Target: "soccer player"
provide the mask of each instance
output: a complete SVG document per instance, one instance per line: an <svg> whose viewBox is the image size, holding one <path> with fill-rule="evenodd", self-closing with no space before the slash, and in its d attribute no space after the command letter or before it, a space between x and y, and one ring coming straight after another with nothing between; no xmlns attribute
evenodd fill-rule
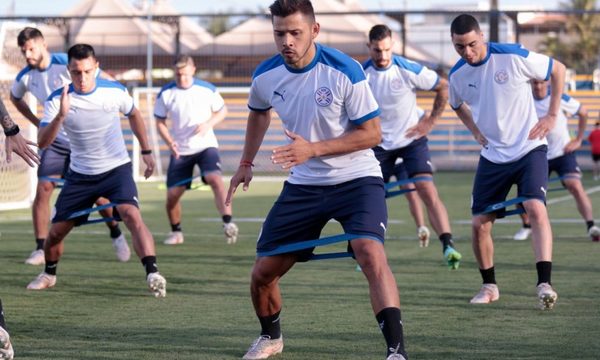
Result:
<svg viewBox="0 0 600 360"><path fill-rule="evenodd" d="M532 229L532 240L538 276L537 295L542 309L552 309L557 299L557 295L551 284L552 254L552 233L545 204L548 170L546 137L555 124L560 107L561 89L563 89L565 68L563 64L547 56L529 51L516 44L486 43L477 21L472 15L462 14L455 18L451 25L451 38L455 49L461 58L452 69L449 76L449 102L451 106L482 147L481 154L474 181L471 206L472 220L473 248L483 281L481 289L469 302L476 304L493 302L499 299L499 291L496 283L493 253L494 249L491 233L495 219L504 216L504 207L493 213L483 213L488 206L504 201L513 184L517 184L519 197L527 198L522 204L530 217ZM551 91L547 114L538 118L529 82L531 80L551 80Z"/></svg>
<svg viewBox="0 0 600 360"><path fill-rule="evenodd" d="M14 351L11 343L9 334L6 327L3 309L1 299L0 301L0 359L4 359L9 360L13 359L14 355Z"/></svg>
<svg viewBox="0 0 600 360"><path fill-rule="evenodd" d="M158 94L154 109L158 132L171 151L170 161L167 176L167 195L166 208L172 231L164 242L168 245L182 244L184 240L181 224L181 206L179 201L185 190L191 187L193 171L195 166L199 167L202 180L210 186L214 195L215 204L222 218L226 242L231 245L237 241L238 227L232 221L232 212L231 205L225 205L226 189L222 179L217 139L212 128L226 117L227 109L223 99L213 84L194 78L196 69L192 56L180 55L174 63L175 81L166 84ZM168 116L172 122L172 135L165 122Z"/></svg>
<svg viewBox="0 0 600 360"><path fill-rule="evenodd" d="M409 177L427 177L432 181L417 181L415 185L419 196L426 206L430 223L438 235L442 246L443 256L450 269L458 269L462 255L454 248L447 211L439 196L433 180L432 169L426 135L430 132L435 122L441 115L447 102L448 92L448 82L426 67L392 53L393 42L391 30L385 25L376 25L370 29L368 46L370 59L363 64L369 84L381 109L382 141L374 150L381 165L384 181L389 182L397 158L402 158ZM416 90L430 90L436 93L431 112L419 120L416 98Z"/></svg>
<svg viewBox="0 0 600 360"><path fill-rule="evenodd" d="M257 244L257 255L251 277L251 298L261 326L260 335L245 354L243 359L264 359L281 352L283 345L280 323L282 300L278 281L296 262L309 260L313 248L275 255L267 254L289 243L301 246L302 242L318 238L322 229L330 219L338 219L347 235L351 236L350 247L369 284L371 304L387 344L387 359L406 359L397 284L387 262L383 245L387 220L387 214L381 170L371 148L380 142L379 108L371 92L360 64L343 53L315 42L321 26L315 20L313 6L309 0L276 0L270 6L275 44L279 53L261 63L254 72L248 105L250 109L244 148L239 167L231 180L226 202L231 202L233 194L241 182L246 191L252 178L252 164L270 123L272 107L281 117L288 144L273 149L272 162L291 171L281 193L265 220Z"/></svg>
<svg viewBox="0 0 600 360"><path fill-rule="evenodd" d="M70 79L66 67L67 58L65 53L50 53L42 33L36 28L26 27L18 34L17 41L19 47L28 64L17 76L12 86L10 99L20 113L24 115L33 125L39 127L40 120L30 109L24 98L25 94L29 92L42 104L53 91L69 83ZM38 169L38 182L32 209L33 224L36 241L36 248L25 261L26 265L44 265L44 257L43 244L48 235L48 228L50 216L49 205L52 192L56 185L52 179L63 177L68 168L70 151L69 140L62 131L57 134L56 140L46 149L41 152L41 163ZM107 222L117 258L121 261L128 261L130 256L130 250L117 222ZM102 211L103 216L108 218L112 217L111 210ZM100 199L98 205L109 203L104 199Z"/></svg>
<svg viewBox="0 0 600 360"><path fill-rule="evenodd" d="M589 134L588 139L591 145L591 149L593 172L593 177L595 181L600 180L600 122L596 122L594 130Z"/></svg>
<svg viewBox="0 0 600 360"><path fill-rule="evenodd" d="M133 100L122 85L116 82L97 78L98 64L93 48L86 44L76 44L68 50L68 68L73 83L52 93L46 102L38 136L39 147L45 148L55 141L57 135L63 127L71 143L71 161L65 184L56 202L56 212L44 246L45 256L45 270L26 287L35 291L51 287L56 283L57 265L64 249L63 241L73 227L86 221L88 215L71 218L73 214L90 208L99 197L104 197L115 203L120 217L131 232L134 249L145 267L148 287L156 297L166 296L166 280L158 273L153 237L144 223L138 208L137 190L132 175L132 166L123 138L119 112L128 117L132 131L140 143L142 149L142 160L147 166L144 175L149 178L155 165L148 142L143 119L139 111L133 106Z"/></svg>
<svg viewBox="0 0 600 360"><path fill-rule="evenodd" d="M558 174L564 187L573 195L579 212L586 223L586 232L593 241L600 241L600 229L594 224L592 204L589 197L583 187L581 180L581 171L577 163L574 151L580 147L583 139L588 117L587 109L578 101L566 94L562 94L560 106L555 127L546 136L548 143L548 151L547 156L548 160L549 174L554 171ZM539 117L544 116L548 111L550 100L547 81L531 80L531 85L536 111ZM527 213L521 214L523 226L514 236L514 240L526 240L531 232L531 227ZM571 139L568 127L568 120L565 113L578 115L578 129L576 138Z"/></svg>

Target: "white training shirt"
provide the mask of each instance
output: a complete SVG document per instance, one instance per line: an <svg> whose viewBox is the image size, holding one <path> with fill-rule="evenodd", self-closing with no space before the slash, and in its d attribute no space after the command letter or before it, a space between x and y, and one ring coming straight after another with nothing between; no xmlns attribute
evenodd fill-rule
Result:
<svg viewBox="0 0 600 360"><path fill-rule="evenodd" d="M73 85L69 85L70 109L63 125L71 144L71 156L70 169L78 173L89 175L97 175L111 170L130 161L122 133L120 112L128 116L134 108L133 100L125 88L120 83L102 79L96 79L96 88L88 93L79 93L74 90ZM41 127L47 126L56 116L59 112L62 89L59 89L52 93L45 103L44 116L41 122Z"/></svg>
<svg viewBox="0 0 600 360"><path fill-rule="evenodd" d="M45 69L41 70L33 68L28 65L19 72L11 88L11 95L17 99L22 99L28 91L35 97L40 104L44 103L52 92L57 89L63 87L71 82L70 76L67 69L68 59L67 54L63 53L51 53L50 65ZM56 141L68 145L68 140L65 132L62 130L58 133Z"/></svg>
<svg viewBox="0 0 600 360"><path fill-rule="evenodd" d="M260 64L254 73L248 105L251 110L264 111L274 108L282 121L284 128L301 136L309 142L316 142L336 138L352 130L355 126L374 118L379 115L380 111L367 82L364 71L359 63L340 51L316 43L316 53L312 62L302 69L295 69L287 66L280 54L276 55ZM324 185L333 185L361 177L372 176L381 177L381 169L371 149L365 149L346 154L325 156L310 159L306 162L292 168L288 181L295 184Z"/></svg>
<svg viewBox="0 0 600 360"><path fill-rule="evenodd" d="M419 120L416 95L416 90L431 90L436 87L439 80L437 73L422 65L394 54L390 66L384 69L377 68L371 59L363 64L368 82L381 110L382 143L380 145L383 149L390 150L405 147L416 139L405 137L406 130L416 125Z"/></svg>
<svg viewBox="0 0 600 360"><path fill-rule="evenodd" d="M187 89L179 88L174 81L164 86L157 97L154 109L154 116L160 119L170 118L172 122L172 137L177 144L180 154L189 155L198 153L210 147L218 147L217 139L212 128L201 137L195 134L197 126L208 121L214 113L220 111L225 105L224 100L213 84L198 79L194 79L193 85Z"/></svg>
<svg viewBox="0 0 600 360"><path fill-rule="evenodd" d="M465 102L470 107L475 124L488 141L488 145L481 150L481 156L494 163L505 163L518 160L536 147L547 143L545 138L541 140L528 140L529 133L538 121L529 79L549 80L552 69L552 58L524 49L518 44L506 44L488 43L487 57L478 64L470 65L463 58L453 67L449 75L449 102L452 108L456 110Z"/></svg>
<svg viewBox="0 0 600 360"><path fill-rule="evenodd" d="M568 119L565 113L573 115L578 113L581 105L578 101L566 94L561 95L560 110L557 116L556 123L553 129L547 134L548 148L547 158L550 160L564 155L564 147L569 143L571 139L568 127ZM538 117L541 117L546 115L550 106L550 96L549 95L539 100L534 98L535 102L535 106Z"/></svg>

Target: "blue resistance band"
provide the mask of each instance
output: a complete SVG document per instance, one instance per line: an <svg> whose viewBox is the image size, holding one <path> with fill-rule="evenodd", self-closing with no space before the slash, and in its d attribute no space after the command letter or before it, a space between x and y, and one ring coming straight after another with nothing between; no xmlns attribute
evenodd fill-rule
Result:
<svg viewBox="0 0 600 360"><path fill-rule="evenodd" d="M256 253L260 257L277 255L289 253L315 247L322 246L344 241L348 241L357 238L357 235L345 234L341 234L339 235L335 235L318 239L283 245L274 250L261 252ZM309 260L319 260L352 257L352 253L348 252L337 252L335 253L313 254Z"/></svg>

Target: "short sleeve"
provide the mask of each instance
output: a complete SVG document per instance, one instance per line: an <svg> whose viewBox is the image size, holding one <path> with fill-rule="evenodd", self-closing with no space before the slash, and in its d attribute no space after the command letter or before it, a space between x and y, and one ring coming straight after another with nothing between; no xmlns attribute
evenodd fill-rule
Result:
<svg viewBox="0 0 600 360"><path fill-rule="evenodd" d="M529 79L544 80L549 80L552 69L553 63L553 59L545 55L530 51L529 50L527 56L515 56L520 65L522 73Z"/></svg>
<svg viewBox="0 0 600 360"><path fill-rule="evenodd" d="M13 83L11 89L11 94L14 98L19 99L23 98L27 91L27 88L25 82L25 77L23 76L21 77L16 79Z"/></svg>
<svg viewBox="0 0 600 360"><path fill-rule="evenodd" d="M415 87L421 90L433 90L437 85L439 81L439 77L436 72L424 66L423 66L420 72L412 76L411 79Z"/></svg>
<svg viewBox="0 0 600 360"><path fill-rule="evenodd" d="M42 118L40 122L40 127L44 127L49 125L57 115L59 110L60 100L60 95L52 98L45 101L44 104L44 113Z"/></svg>
<svg viewBox="0 0 600 360"><path fill-rule="evenodd" d="M560 106L562 111L566 112L568 114L574 115L578 113L581 106L581 103L575 99L565 94L563 94L561 98L561 102Z"/></svg>
<svg viewBox="0 0 600 360"><path fill-rule="evenodd" d="M131 97L126 89L123 89L123 96L120 96L120 104L119 111L125 115L125 116L129 116L133 110L134 109L134 105L133 98Z"/></svg>
<svg viewBox="0 0 600 360"><path fill-rule="evenodd" d="M459 93L456 90L455 82L452 81L452 77L449 80L449 88L448 92L449 94L449 98L448 102L452 109L456 110L462 105L463 101L460 97Z"/></svg>
<svg viewBox="0 0 600 360"><path fill-rule="evenodd" d="M254 79L251 86L250 91L248 102L248 106L251 110L260 111L264 111L268 110L272 107L270 103L269 99L266 98L261 90L260 85L260 77Z"/></svg>
<svg viewBox="0 0 600 360"><path fill-rule="evenodd" d="M156 100L155 101L153 113L156 118L162 119L166 119L168 114L168 112L164 99L163 92L161 91L157 96Z"/></svg>
<svg viewBox="0 0 600 360"><path fill-rule="evenodd" d="M380 111L378 104L375 99L368 82L364 80L352 84L349 78L346 84L347 89L345 99L345 107L349 118L351 122L358 125L367 121L379 115Z"/></svg>
<svg viewBox="0 0 600 360"><path fill-rule="evenodd" d="M225 105L224 99L223 98L219 92L215 90L213 93L213 97L211 105L212 112L217 112L221 110Z"/></svg>

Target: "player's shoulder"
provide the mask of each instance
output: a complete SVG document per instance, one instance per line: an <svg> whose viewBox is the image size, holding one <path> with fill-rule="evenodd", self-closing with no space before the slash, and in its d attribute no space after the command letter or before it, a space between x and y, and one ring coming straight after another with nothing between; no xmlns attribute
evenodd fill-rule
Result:
<svg viewBox="0 0 600 360"><path fill-rule="evenodd" d="M522 57L526 57L529 55L529 51L520 44L518 43L499 43L489 42L489 50L491 54L504 54L517 55Z"/></svg>
<svg viewBox="0 0 600 360"><path fill-rule="evenodd" d="M20 81L34 69L30 66L28 65L19 71L19 72L16 77L15 81L19 82Z"/></svg>
<svg viewBox="0 0 600 360"><path fill-rule="evenodd" d="M202 89L207 89L211 91L212 92L216 92L217 90L216 86L213 84L207 81L202 80L194 77L193 86L198 87Z"/></svg>
<svg viewBox="0 0 600 360"><path fill-rule="evenodd" d="M392 59L392 61L393 65L399 67L399 68L413 73L418 74L423 70L424 66L419 63L415 61L410 60L406 58L396 54L393 54Z"/></svg>
<svg viewBox="0 0 600 360"><path fill-rule="evenodd" d="M117 81L106 79L101 78L97 78L96 80L96 84L97 88L116 89L123 91L127 91L127 89L124 85Z"/></svg>
<svg viewBox="0 0 600 360"><path fill-rule="evenodd" d="M316 61L344 74L353 84L363 80L366 78L361 64L348 55L337 49L319 44L315 44L317 45Z"/></svg>
<svg viewBox="0 0 600 360"><path fill-rule="evenodd" d="M66 65L68 64L68 57L66 53L51 53L51 64Z"/></svg>
<svg viewBox="0 0 600 360"><path fill-rule="evenodd" d="M451 69L448 75L449 80L452 79L452 75L453 75L456 73L468 63L463 59L462 58L457 61L457 62Z"/></svg>
<svg viewBox="0 0 600 360"><path fill-rule="evenodd" d="M260 63L255 70L252 77L253 80L264 74L277 68L284 65L284 61L281 55L276 54Z"/></svg>
<svg viewBox="0 0 600 360"><path fill-rule="evenodd" d="M46 100L47 101L51 101L61 97L62 92L64 88L60 87L52 92L50 94ZM75 90L73 84L69 84L68 87L68 92L69 94L75 92Z"/></svg>

